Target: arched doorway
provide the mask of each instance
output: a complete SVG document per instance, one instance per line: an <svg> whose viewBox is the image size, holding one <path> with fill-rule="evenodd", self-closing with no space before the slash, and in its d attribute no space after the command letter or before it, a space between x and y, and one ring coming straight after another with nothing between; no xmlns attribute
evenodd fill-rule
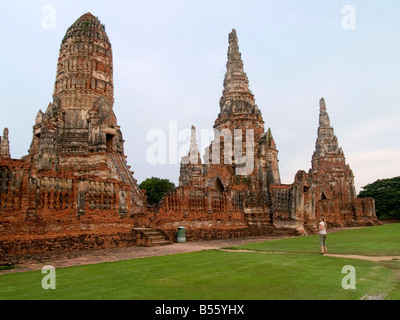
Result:
<svg viewBox="0 0 400 320"><path fill-rule="evenodd" d="M225 189L220 179L217 177L214 183L214 187L213 188L214 190L219 192L223 192Z"/></svg>

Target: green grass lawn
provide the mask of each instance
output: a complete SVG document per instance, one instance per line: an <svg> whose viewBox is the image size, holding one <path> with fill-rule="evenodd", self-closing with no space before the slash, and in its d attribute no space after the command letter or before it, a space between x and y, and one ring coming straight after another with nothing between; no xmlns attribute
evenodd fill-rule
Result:
<svg viewBox="0 0 400 320"><path fill-rule="evenodd" d="M344 254L351 254L371 256L400 256L400 224L389 224L386 225L341 231L330 233L328 229L327 244L329 253ZM318 235L296 238L292 238L274 241L263 242L235 247L237 249L245 249L261 251L276 252L311 253L315 253L320 251Z"/></svg>
<svg viewBox="0 0 400 320"><path fill-rule="evenodd" d="M0 299L27 299L88 300L99 299L120 300L124 299L185 300L286 300L334 300L341 299L348 300L359 299L367 294L374 295L385 294L387 299L400 299L400 261L375 262L318 255L318 238L311 236L243 246L256 252L228 252L213 250L92 265L56 269L56 290L44 290L41 286L42 277L46 276L39 271L4 275L0 275ZM338 250L342 253L350 247L350 239L357 239L358 249L357 254L374 252L375 241L380 243L377 254L398 253L390 237L386 237L388 233L394 233L397 238L400 231L400 225L376 227L329 234L332 250ZM356 290L346 290L342 289L342 279L347 275L342 273L342 268L347 265L355 266L356 273ZM334 240L346 239L344 245L334 249ZM277 254L266 251L288 251ZM374 238L374 244L368 245Z"/></svg>

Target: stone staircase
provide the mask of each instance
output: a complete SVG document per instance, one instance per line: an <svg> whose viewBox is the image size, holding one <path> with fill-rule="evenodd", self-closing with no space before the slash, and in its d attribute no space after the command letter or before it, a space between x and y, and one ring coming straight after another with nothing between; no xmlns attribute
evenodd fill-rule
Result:
<svg viewBox="0 0 400 320"><path fill-rule="evenodd" d="M125 160L122 160L121 156L115 155L109 153L109 155L115 166L119 174L123 181L131 186L131 196L138 205L144 205L143 201L144 197L142 200L143 195L142 192L139 187L136 180L134 178L132 173L130 172Z"/></svg>
<svg viewBox="0 0 400 320"><path fill-rule="evenodd" d="M166 238L160 231L154 228L134 228L135 231L140 233L141 241L142 245L145 246L149 247L154 246L162 246L171 244L171 241Z"/></svg>

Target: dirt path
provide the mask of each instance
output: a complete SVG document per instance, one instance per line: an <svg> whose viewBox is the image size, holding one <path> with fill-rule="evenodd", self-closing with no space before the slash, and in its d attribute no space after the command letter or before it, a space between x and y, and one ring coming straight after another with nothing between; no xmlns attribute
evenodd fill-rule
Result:
<svg viewBox="0 0 400 320"><path fill-rule="evenodd" d="M394 260L400 262L400 256L374 256L352 255L330 254L324 254L324 256L343 258L356 259L372 261L378 262L379 261L390 261ZM235 253L258 253L279 254L297 254L294 252L278 252L266 251L244 250L238 250L220 249L220 251Z"/></svg>
<svg viewBox="0 0 400 320"><path fill-rule="evenodd" d="M325 254L325 256L336 257L342 258L357 259L372 261L378 262L379 261L390 261L395 260L400 262L400 256L370 256L354 255L350 255L330 254Z"/></svg>

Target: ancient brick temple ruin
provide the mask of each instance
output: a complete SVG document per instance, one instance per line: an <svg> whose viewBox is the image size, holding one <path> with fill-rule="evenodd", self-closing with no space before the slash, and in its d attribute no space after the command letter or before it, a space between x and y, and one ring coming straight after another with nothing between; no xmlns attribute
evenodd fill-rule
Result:
<svg viewBox="0 0 400 320"><path fill-rule="evenodd" d="M68 29L60 48L53 98L45 112L39 111L35 121L29 154L21 159L12 159L7 128L0 139L0 257L51 250L69 250L149 244L152 237L175 241L177 226L186 226L188 240L260 235L275 233L306 234L315 231L317 219L323 214L331 226L377 225L373 199L356 199L353 176L331 126L324 99L320 100L320 115L317 141L310 172L298 171L292 185L281 184L276 143L270 129L265 131L262 115L249 88L249 82L244 69L235 29L229 36L228 60L223 92L220 102L220 112L214 124L215 138L207 149L202 162L196 139L196 130L193 126L189 155L182 160L178 187L164 196L158 208L149 208L144 193L139 188L124 154L124 141L114 113L112 48L104 28L99 19L87 12Z"/></svg>
<svg viewBox="0 0 400 320"><path fill-rule="evenodd" d="M196 136L196 129L192 127L191 147L188 156L182 159L180 172L179 187L168 194L162 200L159 217L159 226L172 231L179 223L201 237L225 237L243 235L262 235L272 233L306 234L314 232L321 214L325 217L329 226L347 226L380 224L376 217L373 199L356 199L353 173L345 161L345 157L331 126L324 99L320 99L320 116L316 149L312 157L312 167L308 173L300 171L296 174L294 183L289 185L282 184L280 179L277 147L270 129L265 131L262 115L249 88L249 83L243 67L236 31L234 29L229 36L228 60L223 92L220 102L220 112L214 124L215 138L205 152L204 163L201 162Z"/></svg>
<svg viewBox="0 0 400 320"><path fill-rule="evenodd" d="M19 160L10 159L8 132L6 128L1 142L0 165L0 232L1 252L26 252L44 249L83 248L100 246L110 244L129 244L137 242L132 237L133 217L146 213L147 207L144 194L139 188L128 165L124 153L124 141L113 110L114 98L112 48L104 27L96 17L88 13L81 17L68 29L60 47L53 98L53 102L49 104L45 112L39 111L33 127L33 136L28 155Z"/></svg>

